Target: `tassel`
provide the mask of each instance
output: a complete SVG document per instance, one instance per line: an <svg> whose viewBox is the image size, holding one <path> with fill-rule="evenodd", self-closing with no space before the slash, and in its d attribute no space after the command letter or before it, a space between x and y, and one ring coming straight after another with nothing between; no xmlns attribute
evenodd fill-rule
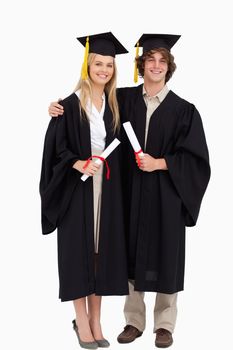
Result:
<svg viewBox="0 0 233 350"><path fill-rule="evenodd" d="M138 70L136 58L138 58L139 54L139 42L137 42L136 51L135 63L134 68L134 82L137 83L138 81Z"/></svg>
<svg viewBox="0 0 233 350"><path fill-rule="evenodd" d="M86 80L88 77L88 64L87 60L88 62L89 46L89 35L86 39L85 51L84 56L84 61L82 67L82 71L81 76L83 80Z"/></svg>

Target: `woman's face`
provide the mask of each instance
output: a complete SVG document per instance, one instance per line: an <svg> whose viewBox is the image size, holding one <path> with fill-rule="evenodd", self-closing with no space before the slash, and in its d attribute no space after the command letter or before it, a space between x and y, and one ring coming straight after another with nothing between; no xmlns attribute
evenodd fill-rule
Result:
<svg viewBox="0 0 233 350"><path fill-rule="evenodd" d="M97 85L104 85L108 83L111 79L114 73L114 58L110 56L104 56L97 54L96 54L92 62L89 67L89 75L92 82L93 83Z"/></svg>

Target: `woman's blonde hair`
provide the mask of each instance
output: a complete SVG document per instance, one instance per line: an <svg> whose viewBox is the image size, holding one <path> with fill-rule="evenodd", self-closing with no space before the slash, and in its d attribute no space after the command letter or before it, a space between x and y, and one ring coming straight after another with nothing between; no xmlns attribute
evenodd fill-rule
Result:
<svg viewBox="0 0 233 350"><path fill-rule="evenodd" d="M105 90L107 97L109 106L112 112L113 116L113 129L115 133L119 128L120 124L120 120L119 109L116 94L116 81L117 71L115 62L115 58L113 62L114 70L113 75L111 79L105 86ZM92 95L93 97L92 89L91 80L89 76L86 80L80 79L74 91L80 90L80 94L79 98L80 100L81 108L85 113L86 114L81 113L82 117L87 117L88 119L87 110L87 104L89 97L92 102ZM91 65L96 55L97 54L91 53L88 56L88 71L89 69L90 64Z"/></svg>

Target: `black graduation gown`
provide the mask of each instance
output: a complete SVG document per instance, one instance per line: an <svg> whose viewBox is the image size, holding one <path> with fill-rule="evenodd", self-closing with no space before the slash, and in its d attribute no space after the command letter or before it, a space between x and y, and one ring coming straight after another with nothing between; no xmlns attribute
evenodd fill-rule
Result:
<svg viewBox="0 0 233 350"><path fill-rule="evenodd" d="M199 114L194 105L182 99L170 90L164 100L154 112L150 120L146 149L144 150L146 107L142 94L142 85L134 88L118 89L118 96L121 112L122 122L130 121L144 152L156 158L165 158L169 171L142 172L136 165L134 153L125 133L123 131L124 183L128 260L129 279L135 279L135 290L142 291L154 291L164 293L173 293L183 290L185 258L185 226L194 226L197 220L201 202L209 180L210 174L208 151L201 119Z"/></svg>
<svg viewBox="0 0 233 350"><path fill-rule="evenodd" d="M64 107L64 115L58 118L51 119L45 138L40 185L40 191L42 203L42 233L47 234L58 228L58 260L60 287L59 297L62 301L71 300L89 295L93 293L100 295L128 295L127 268L122 201L122 186L120 174L120 146L107 158L110 168L110 180L106 180L104 168L103 175L101 213L100 226L99 251L96 272L94 261L94 234L93 199L93 181L91 176L84 182L79 178L83 175L71 167L77 159L84 160L88 159L91 155L90 131L89 122L80 118L79 100L75 93L60 102ZM115 137L112 130L112 114L106 101L104 117L106 132L106 148Z"/></svg>

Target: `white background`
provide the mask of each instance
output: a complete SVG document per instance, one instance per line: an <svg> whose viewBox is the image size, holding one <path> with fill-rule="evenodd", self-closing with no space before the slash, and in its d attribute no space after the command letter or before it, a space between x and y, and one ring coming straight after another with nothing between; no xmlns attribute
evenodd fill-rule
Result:
<svg viewBox="0 0 233 350"><path fill-rule="evenodd" d="M44 135L49 121L47 109L50 102L71 93L78 79L84 50L76 40L76 36L108 31L112 31L129 50L129 54L117 58L119 75L118 86L133 86L133 75L134 45L142 33L160 33L183 34L173 51L178 68L169 84L170 89L196 105L202 116L209 148L212 168L212 177L203 202L197 227L187 230L187 245L185 291L179 294L177 327L175 332L173 349L213 349L231 347L232 301L232 238L232 138L232 19L229 1L132 1L82 1L62 0L32 1L26 0L1 2L0 15L0 30L1 138L1 189L0 295L0 349L68 350L77 349L78 345L71 327L71 321L74 316L72 303L61 303L58 299L58 287L56 245L56 235L42 236L40 222L40 201L38 189ZM103 301L102 322L105 336L111 341L111 349L154 349L154 343L152 315L155 294L146 293L147 313L147 327L142 337L130 345L118 345L116 337L124 327L123 308L124 297L106 297Z"/></svg>

